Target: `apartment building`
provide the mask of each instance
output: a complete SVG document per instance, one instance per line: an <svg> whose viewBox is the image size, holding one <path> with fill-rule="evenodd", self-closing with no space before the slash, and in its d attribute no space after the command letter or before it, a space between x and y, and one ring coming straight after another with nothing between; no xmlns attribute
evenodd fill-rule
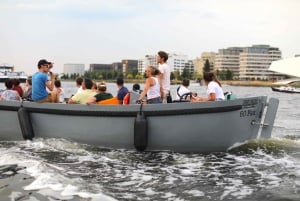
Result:
<svg viewBox="0 0 300 201"><path fill-rule="evenodd" d="M240 59L240 53L242 53L244 49L245 48L239 47L228 47L230 48L223 49L219 49L217 54L215 57L214 70L217 71L224 71L229 70L234 73L233 74L234 79L238 79L239 78L240 68L240 63L239 65Z"/></svg>
<svg viewBox="0 0 300 201"><path fill-rule="evenodd" d="M85 68L85 64L78 64L66 63L68 64L64 64L63 69L63 73L67 75L75 74L79 74L80 76L84 74Z"/></svg>
<svg viewBox="0 0 300 201"><path fill-rule="evenodd" d="M243 48L243 52L240 53L239 62L240 66L239 73L239 79L242 80L272 80L283 79L284 76L281 74L273 72L268 70L272 62L281 59L281 52L279 48L268 46L270 45L254 45L252 46Z"/></svg>
<svg viewBox="0 0 300 201"><path fill-rule="evenodd" d="M181 73L183 72L184 68L187 68L192 74L194 71L194 65L192 61L193 60L189 60L187 55L174 53L170 53L168 56L167 64L168 64L171 70L171 72L178 71ZM153 66L158 67L157 59L156 61L157 55L155 54L151 55L146 55L145 58L139 60L138 63L138 70L140 73L144 73L145 69L150 65Z"/></svg>

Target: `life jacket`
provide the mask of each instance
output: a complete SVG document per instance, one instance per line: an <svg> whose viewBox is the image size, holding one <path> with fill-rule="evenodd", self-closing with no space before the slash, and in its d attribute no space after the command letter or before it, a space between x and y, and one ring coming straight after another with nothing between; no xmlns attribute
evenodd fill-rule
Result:
<svg viewBox="0 0 300 201"><path fill-rule="evenodd" d="M104 105L119 105L119 101L117 97L114 97L112 98L100 101L97 102L97 104Z"/></svg>

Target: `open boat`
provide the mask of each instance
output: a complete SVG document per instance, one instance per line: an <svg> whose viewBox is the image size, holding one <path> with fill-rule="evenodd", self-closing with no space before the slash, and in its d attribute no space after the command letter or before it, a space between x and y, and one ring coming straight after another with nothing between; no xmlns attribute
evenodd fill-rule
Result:
<svg viewBox="0 0 300 201"><path fill-rule="evenodd" d="M291 93L300 93L300 89L294 88L296 87L292 87L286 86L288 87L282 86L280 87L271 87L272 89L272 91L280 92Z"/></svg>
<svg viewBox="0 0 300 201"><path fill-rule="evenodd" d="M162 104L140 105L136 104L128 105L90 105L20 102L10 102L0 101L0 127L1 129L0 140L4 141L40 138L63 138L78 142L104 147L122 149L133 149L153 151L164 150L169 150L177 152L206 152L225 151L236 143L241 143L247 140L261 138L270 138L279 102L278 99L270 98L268 101L266 96L260 96L258 97L244 98L232 100L195 103L180 103Z"/></svg>

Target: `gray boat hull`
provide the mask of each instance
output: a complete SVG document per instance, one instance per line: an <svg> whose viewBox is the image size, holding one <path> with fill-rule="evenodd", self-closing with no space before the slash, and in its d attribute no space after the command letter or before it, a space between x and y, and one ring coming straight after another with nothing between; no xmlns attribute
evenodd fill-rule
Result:
<svg viewBox="0 0 300 201"><path fill-rule="evenodd" d="M168 104L146 105L142 106L138 105L102 106L96 105L80 105L58 104L25 102L21 104L20 110L6 111L10 113L5 115L10 118L15 122L11 126L17 127L7 131L9 135L1 131L0 140L18 140L23 136L28 139L39 138L63 138L78 142L104 147L120 149L135 149L135 145L138 143L135 135L144 135L147 139L147 143L144 148L149 151L168 150L179 152L208 152L225 151L236 143L241 143L247 140L259 138L262 127L262 122L265 122L264 115L267 107L267 96L223 101L196 103L178 103ZM144 112L146 125L144 129L146 133L140 132L135 126L137 113ZM272 118L277 114L278 99L272 108ZM268 126L268 134L263 134L268 137L272 129L274 120ZM0 107L5 108L4 102L0 102ZM1 111L0 118L5 118ZM1 128L5 124L1 123Z"/></svg>

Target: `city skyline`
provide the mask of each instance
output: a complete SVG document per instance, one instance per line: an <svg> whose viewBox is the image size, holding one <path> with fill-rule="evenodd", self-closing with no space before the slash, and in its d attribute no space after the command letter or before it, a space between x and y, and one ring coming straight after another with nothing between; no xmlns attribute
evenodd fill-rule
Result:
<svg viewBox="0 0 300 201"><path fill-rule="evenodd" d="M86 69L90 63L111 63L120 61L124 59L141 59L147 54L154 54L161 50L172 53L180 53L188 55L190 60L200 56L202 52L216 52L220 49L237 46L242 47L260 44L265 44L280 48L283 58L288 58L300 53L300 41L299 37L300 29L297 25L300 14L297 9L300 5L300 1L294 0L255 0L249 1L227 0L222 1L216 0L155 0L151 1L125 0L100 1L92 0L84 1L76 0L46 1L30 0L25 2L18 0L1 0L0 5L0 24L1 28L0 35L0 63L7 63L15 66L17 71L24 71L29 74L37 71L37 63L39 59L45 58L55 63L54 72L62 73L64 63L83 63Z"/></svg>

